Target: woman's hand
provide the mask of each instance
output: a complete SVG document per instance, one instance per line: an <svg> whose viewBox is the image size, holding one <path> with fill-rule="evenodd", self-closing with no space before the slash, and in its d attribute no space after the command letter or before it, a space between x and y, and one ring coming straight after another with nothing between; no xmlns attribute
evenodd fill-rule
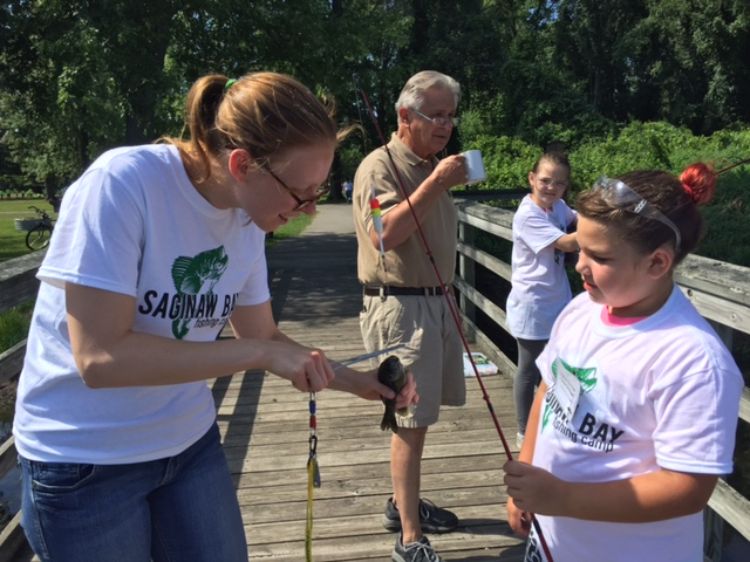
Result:
<svg viewBox="0 0 750 562"><path fill-rule="evenodd" d="M307 348L294 343L277 341L267 342L270 359L267 370L285 379L289 380L296 389L305 392L318 392L329 386L335 380L335 375L329 362L321 350Z"/></svg>

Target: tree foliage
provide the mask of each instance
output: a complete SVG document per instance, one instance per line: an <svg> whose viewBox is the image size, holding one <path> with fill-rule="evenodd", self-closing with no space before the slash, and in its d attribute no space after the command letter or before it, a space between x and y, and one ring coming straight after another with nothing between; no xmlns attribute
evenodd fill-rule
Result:
<svg viewBox="0 0 750 562"><path fill-rule="evenodd" d="M452 75L463 85L462 124L448 149L477 144L503 144L502 137L537 148L555 139L573 148L596 139L607 139L629 122L662 120L700 135L723 129L747 127L750 117L750 8L746 0L632 0L468 0L461 2L442 0L160 0L5 0L0 11L0 183L51 191L67 184L100 153L111 146L149 142L163 134L180 134L184 96L191 83L202 74L216 72L232 76L263 69L292 73L319 94L336 99L341 122L361 122L364 132L349 139L336 163L337 184L355 165L357 157L380 142L361 99L365 91L376 111L378 125L386 137L395 125L394 102L405 80L417 70L432 68Z"/></svg>

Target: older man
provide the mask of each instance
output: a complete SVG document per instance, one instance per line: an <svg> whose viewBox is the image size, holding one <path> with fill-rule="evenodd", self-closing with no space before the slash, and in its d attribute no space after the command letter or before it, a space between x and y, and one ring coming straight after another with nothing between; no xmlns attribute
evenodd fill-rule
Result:
<svg viewBox="0 0 750 562"><path fill-rule="evenodd" d="M391 471L393 495L386 504L384 525L388 530L401 531L392 555L395 562L441 562L422 532L450 532L459 524L456 515L420 497L421 459L428 427L437 422L441 405L459 406L466 402L461 343L443 293L450 290L455 268L457 215L449 190L466 182L466 167L463 157L456 155L438 160L435 155L446 147L457 121L455 116L461 88L453 78L435 71L421 71L408 80L396 103L398 127L388 144L388 153L383 146L375 150L362 161L355 176L353 210L358 243L358 277L364 287L363 308L360 318L363 339L368 350L403 343L410 347L401 356L415 376L420 397L419 404L404 416L397 416L398 432L391 436ZM445 287L440 285L418 233L408 202L415 212ZM373 196L378 199L382 212L382 243L373 223L369 202ZM402 186L410 200L404 198Z"/></svg>

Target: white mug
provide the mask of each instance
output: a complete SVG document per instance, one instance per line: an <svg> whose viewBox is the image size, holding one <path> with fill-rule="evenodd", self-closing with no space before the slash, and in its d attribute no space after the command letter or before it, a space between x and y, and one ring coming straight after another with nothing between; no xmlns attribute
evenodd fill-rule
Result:
<svg viewBox="0 0 750 562"><path fill-rule="evenodd" d="M467 169L467 178L466 183L468 185L480 182L486 180L486 174L482 158L481 151L477 150L469 150L460 154L464 157Z"/></svg>

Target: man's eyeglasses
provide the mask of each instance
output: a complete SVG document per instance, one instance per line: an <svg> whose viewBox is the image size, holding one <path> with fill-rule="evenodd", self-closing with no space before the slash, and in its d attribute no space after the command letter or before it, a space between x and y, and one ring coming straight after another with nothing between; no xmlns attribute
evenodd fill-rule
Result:
<svg viewBox="0 0 750 562"><path fill-rule="evenodd" d="M538 180L543 186L547 187L551 186L556 189L565 189L569 186L568 182L560 181L554 181L550 178L545 177L543 178L538 178Z"/></svg>
<svg viewBox="0 0 750 562"><path fill-rule="evenodd" d="M267 162L263 162L261 165L265 171L274 178L278 184L285 189L290 196L294 199L297 204L295 208L291 211L301 211L316 203L329 192L329 187L321 186L317 189L313 197L309 199L302 199L280 178L274 173Z"/></svg>
<svg viewBox="0 0 750 562"><path fill-rule="evenodd" d="M459 117L451 117L439 116L431 117L427 115L416 109L411 108L415 113L424 119L438 126L457 126L459 122Z"/></svg>
<svg viewBox="0 0 750 562"><path fill-rule="evenodd" d="M601 176L593 185L593 189L601 191L603 199L608 203L618 208L623 208L633 206L629 211L649 219L660 222L671 229L675 236L676 243L675 247L677 252L680 252L681 242L681 234L676 224L655 206L649 202L622 181Z"/></svg>

